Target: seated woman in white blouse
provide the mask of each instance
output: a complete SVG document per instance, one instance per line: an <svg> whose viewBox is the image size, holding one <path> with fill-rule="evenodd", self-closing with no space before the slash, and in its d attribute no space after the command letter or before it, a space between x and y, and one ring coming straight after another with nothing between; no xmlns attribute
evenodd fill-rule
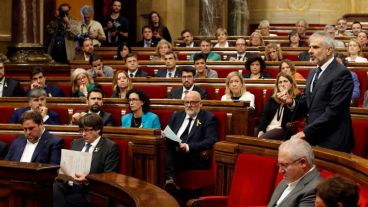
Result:
<svg viewBox="0 0 368 207"><path fill-rule="evenodd" d="M347 58L345 59L349 62L368 62L368 60L366 58L362 57L362 47L358 40L356 39L352 39L349 41L348 48L348 54L349 54Z"/></svg>
<svg viewBox="0 0 368 207"><path fill-rule="evenodd" d="M244 84L244 80L242 76L239 72L235 71L228 73L226 80L226 87L225 94L222 96L221 101L232 101L230 100L237 101L249 101L250 105L250 107L255 108L254 102L255 98L255 96L251 93L247 91L246 92L246 88Z"/></svg>
<svg viewBox="0 0 368 207"><path fill-rule="evenodd" d="M218 41L218 43L213 47L216 48L226 48L230 47L228 42L227 40L228 36L227 31L225 28L218 28L215 35Z"/></svg>

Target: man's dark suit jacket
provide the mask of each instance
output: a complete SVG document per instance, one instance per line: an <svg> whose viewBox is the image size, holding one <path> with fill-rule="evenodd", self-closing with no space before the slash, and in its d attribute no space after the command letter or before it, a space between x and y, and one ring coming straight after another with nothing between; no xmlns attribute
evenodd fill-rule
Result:
<svg viewBox="0 0 368 207"><path fill-rule="evenodd" d="M310 90L313 78L316 70L310 72L306 83L306 87L304 91L305 95L300 100L298 110L300 111L308 113L307 120L307 124L303 130L306 136L306 140L312 145L318 145L318 146L346 152L351 152L354 146L354 140L352 128L352 123L350 113L350 102L353 89L353 83L351 74L349 70L335 60L333 60L323 73L319 77L318 81L314 87L312 93Z"/></svg>
<svg viewBox="0 0 368 207"><path fill-rule="evenodd" d="M108 112L100 111L99 116L102 118L104 126L115 126L114 119L112 114ZM80 110L82 111L77 111L78 113L82 112L89 113L89 110Z"/></svg>
<svg viewBox="0 0 368 207"><path fill-rule="evenodd" d="M64 140L51 134L46 130L45 130L41 137L37 146L32 156L31 162L43 163L54 164L59 165L61 156L61 150L64 145ZM20 161L25 147L27 143L27 139L23 134L13 141L5 158L5 160L14 161Z"/></svg>
<svg viewBox="0 0 368 207"><path fill-rule="evenodd" d="M322 179L319 173L315 167L313 170L306 175L300 180L296 186L284 199L278 206L279 207L303 206L313 206L316 198L316 193L315 189ZM282 180L274 191L270 201L267 207L274 207L284 191L287 187L287 183L283 180Z"/></svg>
<svg viewBox="0 0 368 207"><path fill-rule="evenodd" d="M48 83L44 89L45 90L48 97L64 97L64 92L59 88L55 86L51 85L48 85ZM31 91L29 90L28 89L27 94Z"/></svg>
<svg viewBox="0 0 368 207"><path fill-rule="evenodd" d="M183 92L183 88L181 85L180 87L173 89L170 91L169 96L168 98L171 99L181 99L182 97ZM203 100L205 100L209 98L208 95L207 91L195 85L194 84L193 91L196 91L200 93L202 101Z"/></svg>
<svg viewBox="0 0 368 207"><path fill-rule="evenodd" d="M158 42L162 39L152 38L151 45L150 47L156 47ZM144 40L143 40L136 42L135 46L138 47L144 47Z"/></svg>
<svg viewBox="0 0 368 207"><path fill-rule="evenodd" d="M15 97L24 96L25 94L23 90L21 89L20 84L19 82L13 79L5 78L4 82L3 91L2 97Z"/></svg>
<svg viewBox="0 0 368 207"><path fill-rule="evenodd" d="M8 146L5 142L1 141L0 142L0 160L3 160L5 157L8 151Z"/></svg>
<svg viewBox="0 0 368 207"><path fill-rule="evenodd" d="M22 108L15 110L10 118L9 123L20 123L21 117L23 113L32 109L29 107L24 107L26 108ZM49 117L44 124L53 125L59 125L60 123L59 118L59 114L56 112L52 110L48 109L48 113Z"/></svg>
<svg viewBox="0 0 368 207"><path fill-rule="evenodd" d="M136 72L134 77L147 77L148 75L148 73L140 69L138 69L137 72Z"/></svg>
<svg viewBox="0 0 368 207"><path fill-rule="evenodd" d="M163 70L159 70L156 76L157 77L163 77L165 78L168 72L168 70L166 69L161 69ZM179 68L176 68L176 70L174 76L175 77L181 77L181 72Z"/></svg>

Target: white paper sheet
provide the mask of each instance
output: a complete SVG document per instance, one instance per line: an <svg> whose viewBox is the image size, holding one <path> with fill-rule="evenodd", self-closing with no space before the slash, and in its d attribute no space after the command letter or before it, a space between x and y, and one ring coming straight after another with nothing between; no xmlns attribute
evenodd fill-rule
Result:
<svg viewBox="0 0 368 207"><path fill-rule="evenodd" d="M60 167L59 174L64 174L70 176L75 176L75 174L81 174L88 175L90 171L91 164L92 158L92 154L87 152L83 152L77 151L72 150L62 149L61 156Z"/></svg>
<svg viewBox="0 0 368 207"><path fill-rule="evenodd" d="M169 126L170 125L167 125L164 130L165 137L176 142L181 143L182 141L172 130Z"/></svg>

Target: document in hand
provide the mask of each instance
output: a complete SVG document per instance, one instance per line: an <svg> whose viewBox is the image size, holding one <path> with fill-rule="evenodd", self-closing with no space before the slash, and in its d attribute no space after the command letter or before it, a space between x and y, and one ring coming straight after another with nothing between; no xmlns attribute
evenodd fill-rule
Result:
<svg viewBox="0 0 368 207"><path fill-rule="evenodd" d="M70 176L75 176L75 174L81 174L88 175L90 171L91 164L92 158L92 154L85 152L76 151L72 150L62 149L61 156L60 167L59 174L64 174Z"/></svg>
<svg viewBox="0 0 368 207"><path fill-rule="evenodd" d="M176 142L181 143L182 141L172 130L169 126L170 125L167 125L164 130L165 137L171 140Z"/></svg>

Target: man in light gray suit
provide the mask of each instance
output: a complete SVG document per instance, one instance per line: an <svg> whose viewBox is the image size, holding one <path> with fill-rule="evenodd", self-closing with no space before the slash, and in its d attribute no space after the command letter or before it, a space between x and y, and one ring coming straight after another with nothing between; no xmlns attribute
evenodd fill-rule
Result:
<svg viewBox="0 0 368 207"><path fill-rule="evenodd" d="M288 207L293 206L314 207L314 203L316 198L316 194L315 189L316 187L322 179L314 164L313 165L314 155L311 147L307 142L302 139L293 138L283 143L279 146L278 159L279 170L283 175L283 179L279 184L275 190L267 207Z"/></svg>

